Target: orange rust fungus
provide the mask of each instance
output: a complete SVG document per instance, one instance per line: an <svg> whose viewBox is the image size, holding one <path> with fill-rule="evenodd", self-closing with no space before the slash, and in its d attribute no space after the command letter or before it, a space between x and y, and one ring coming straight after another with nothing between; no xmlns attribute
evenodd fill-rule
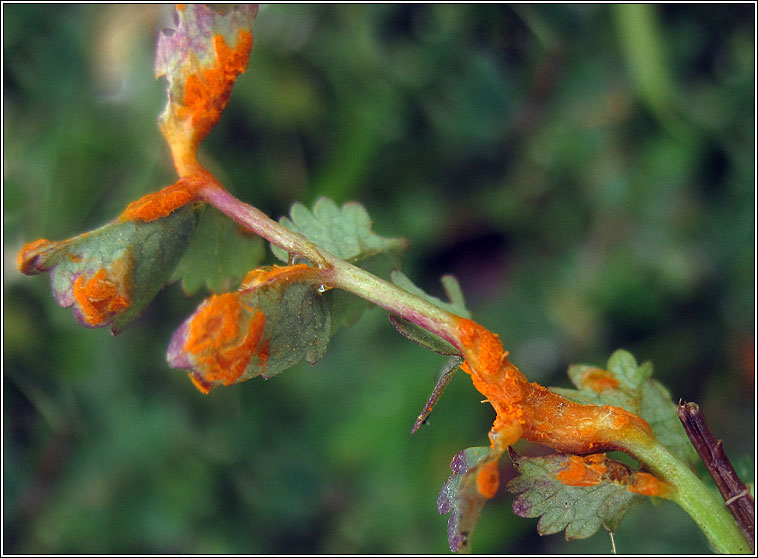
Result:
<svg viewBox="0 0 758 558"><path fill-rule="evenodd" d="M80 308L83 317L86 322L93 326L101 325L112 315L124 310L130 306L131 302L128 294L122 291L118 284L110 279L105 269L100 268L86 283L84 276L79 276L73 284L73 295Z"/></svg>
<svg viewBox="0 0 758 558"><path fill-rule="evenodd" d="M186 7L186 4L181 3L177 3L179 4L176 4L176 9L180 11L184 11Z"/></svg>
<svg viewBox="0 0 758 558"><path fill-rule="evenodd" d="M253 36L249 31L239 30L236 48L230 48L222 35L214 35L213 40L216 57L216 66L202 71L202 75L192 74L186 77L182 105L175 111L180 119L190 119L193 127L192 142L194 147L208 134L218 121L229 99L237 75L245 71L253 44Z"/></svg>
<svg viewBox="0 0 758 558"><path fill-rule="evenodd" d="M290 266L266 266L250 270L244 278L240 286L240 290L248 290L265 283L270 283L274 281L287 280L301 275L316 270L306 264L299 264Z"/></svg>
<svg viewBox="0 0 758 558"><path fill-rule="evenodd" d="M637 472L632 475L632 482L627 488L629 491L647 496L655 496L665 498L669 496L670 492L669 485L651 474L643 472Z"/></svg>
<svg viewBox="0 0 758 558"><path fill-rule="evenodd" d="M207 393L216 381L228 385L237 381L246 369L256 348L262 340L265 323L265 315L259 311L254 311L253 316L246 319L242 316L243 308L237 295L232 293L211 296L192 319L189 325L189 330L184 347L198 365L202 366L202 377L191 375L196 386ZM248 312L254 309L246 307Z"/></svg>
<svg viewBox="0 0 758 558"><path fill-rule="evenodd" d="M149 222L164 217L193 200L200 185L200 180L188 178L184 178L160 191L148 194L129 204L120 217L121 221L130 220Z"/></svg>
<svg viewBox="0 0 758 558"><path fill-rule="evenodd" d="M499 474L497 461L492 461L482 466L477 473L476 480L478 492L487 499L494 497L499 486Z"/></svg>
<svg viewBox="0 0 758 558"><path fill-rule="evenodd" d="M498 336L471 320L461 318L458 325L461 336L461 341L464 346L472 354L466 354L467 360L474 359L473 366L477 373L487 379L495 379L500 376L503 362L506 358L508 353L504 350Z"/></svg>
<svg viewBox="0 0 758 558"><path fill-rule="evenodd" d="M638 440L653 438L652 431L646 421L636 415L621 408L608 405L600 406L575 403L536 383L530 383L510 361L498 337L473 321L459 318L458 325L461 347L466 360L460 367L470 375L475 387L493 407L498 415L490 433L491 447L498 453L521 438L556 449L563 452L585 454L624 448L624 441L634 438ZM584 380L597 389L609 389L616 380L597 368L597 373L588 374Z"/></svg>
<svg viewBox="0 0 758 558"><path fill-rule="evenodd" d="M48 250L56 246L57 243L48 240L44 238L41 238L30 243L24 245L17 255L17 266L19 271L27 275L35 273L34 266L36 258Z"/></svg>
<svg viewBox="0 0 758 558"><path fill-rule="evenodd" d="M557 478L564 484L570 486L591 486L599 484L603 481L608 470L605 454L594 454L587 456L570 456L568 463L567 468L558 473Z"/></svg>
<svg viewBox="0 0 758 558"><path fill-rule="evenodd" d="M619 384L619 380L608 371L598 368L587 368L581 374L579 380L580 385L588 388L598 393L618 388Z"/></svg>
<svg viewBox="0 0 758 558"><path fill-rule="evenodd" d="M634 471L625 465L608 458L604 453L583 456L571 455L564 469L555 476L563 485L580 487L593 486L606 482L622 486L628 491L647 496L667 497L669 490L668 485L651 474L644 472Z"/></svg>

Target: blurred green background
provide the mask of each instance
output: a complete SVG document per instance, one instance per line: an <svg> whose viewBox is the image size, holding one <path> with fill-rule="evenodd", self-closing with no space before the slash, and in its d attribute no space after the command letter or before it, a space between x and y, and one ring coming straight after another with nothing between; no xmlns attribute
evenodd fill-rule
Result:
<svg viewBox="0 0 758 558"><path fill-rule="evenodd" d="M379 234L410 239L405 272L427 291L440 295L439 275L457 275L476 319L500 335L513 360L530 379L548 385L568 385L565 372L571 362L603 364L614 349L622 347L655 364L656 376L679 398L699 402L738 468L752 475L755 417L754 4L661 6L583 5L268 5L258 12L250 68L238 81L223 120L202 146L201 158L233 193L278 219L295 200L310 204L321 195L364 203ZM493 415L463 373L456 377L424 428L408 435L445 361L398 336L381 310L367 312L357 326L336 335L324 360L314 367L303 363L268 382L258 379L204 396L164 361L171 333L204 296L186 297L177 284L166 288L137 322L120 336L83 328L51 298L47 276L24 278L15 268L15 255L23 243L42 237L60 241L114 218L130 200L173 182L175 174L155 120L165 104L165 85L153 79L152 60L157 31L172 24L170 6L4 5L3 454L4 553L445 553L447 517L436 513L436 498L456 451L485 444ZM490 553L608 553L611 543L603 531L583 542L536 535L536 520L515 517L503 489L485 508L472 549ZM615 537L621 553L697 553L709 550L703 536L673 503L632 509Z"/></svg>

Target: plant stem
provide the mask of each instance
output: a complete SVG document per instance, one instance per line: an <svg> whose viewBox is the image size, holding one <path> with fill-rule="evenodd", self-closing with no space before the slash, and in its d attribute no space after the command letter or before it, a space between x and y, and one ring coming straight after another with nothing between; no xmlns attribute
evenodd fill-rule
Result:
<svg viewBox="0 0 758 558"><path fill-rule="evenodd" d="M324 286L348 291L420 326L448 341L464 352L458 329L458 317L399 287L347 262L309 241L302 235L288 229L271 219L258 209L239 200L220 187L214 185L200 190L199 198L209 203L241 225L290 253L305 257L321 270ZM720 500L713 495L688 468L653 439L630 440L626 445L627 452L644 462L648 468L673 487L672 498L691 516L706 535L715 550L722 553L750 553L749 545Z"/></svg>
<svg viewBox="0 0 758 558"><path fill-rule="evenodd" d="M258 209L241 201L216 185L199 190L199 198L209 203L241 225L290 253L305 257L322 270L324 285L331 288L338 288L354 294L418 325L437 335L461 349L457 327L459 317L438 307L433 304L334 255L306 239L303 235L288 229L271 219Z"/></svg>
<svg viewBox="0 0 758 558"><path fill-rule="evenodd" d="M689 438L714 481L725 502L727 507L753 549L755 524L754 517L754 502L749 491L737 474L724 451L722 442L713 435L700 408L696 403L680 402L677 408L677 413Z"/></svg>
<svg viewBox="0 0 758 558"><path fill-rule="evenodd" d="M670 484L673 490L672 499L689 514L707 537L714 550L720 553L733 554L752 553L749 544L720 499L707 487L696 476L686 465L677 459L665 448L656 442L652 443L648 440L628 443L625 449L664 481Z"/></svg>

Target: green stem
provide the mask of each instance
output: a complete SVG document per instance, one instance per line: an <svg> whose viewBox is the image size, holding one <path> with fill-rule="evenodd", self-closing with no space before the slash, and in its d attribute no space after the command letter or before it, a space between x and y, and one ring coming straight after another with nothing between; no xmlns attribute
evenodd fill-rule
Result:
<svg viewBox="0 0 758 558"><path fill-rule="evenodd" d="M341 259L309 241L302 235L287 229L254 207L242 202L221 188L213 187L201 190L200 197L243 226L290 253L299 255L308 259L321 270L325 286L350 292L422 327L450 342L463 352L458 333L459 317L424 300ZM749 553L750 547L720 499L716 498L690 470L653 439L646 438L627 443L626 451L645 463L647 467L674 488L673 499L692 517L707 537L715 550L722 553Z"/></svg>
<svg viewBox="0 0 758 558"><path fill-rule="evenodd" d="M258 209L239 200L222 188L210 187L200 191L200 197L243 226L291 254L296 254L306 258L323 270L323 279L325 287L338 288L354 294L416 324L441 337L461 350L457 327L457 323L460 318L399 287L341 259L306 239L303 235L289 230L277 222L271 219Z"/></svg>
<svg viewBox="0 0 758 558"><path fill-rule="evenodd" d="M647 439L636 443L626 444L628 452L643 462L649 469L672 487L673 491L672 499L689 514L707 537L714 550L719 553L734 554L751 553L750 546L720 498L700 481L697 477L686 465L676 458L665 448L656 442L652 443Z"/></svg>

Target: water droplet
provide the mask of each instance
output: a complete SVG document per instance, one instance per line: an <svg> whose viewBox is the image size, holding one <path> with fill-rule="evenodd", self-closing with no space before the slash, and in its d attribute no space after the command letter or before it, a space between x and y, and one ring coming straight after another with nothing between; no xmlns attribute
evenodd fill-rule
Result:
<svg viewBox="0 0 758 558"><path fill-rule="evenodd" d="M321 293L325 292L327 290L325 286L326 285L320 284L317 289L318 292Z"/></svg>

